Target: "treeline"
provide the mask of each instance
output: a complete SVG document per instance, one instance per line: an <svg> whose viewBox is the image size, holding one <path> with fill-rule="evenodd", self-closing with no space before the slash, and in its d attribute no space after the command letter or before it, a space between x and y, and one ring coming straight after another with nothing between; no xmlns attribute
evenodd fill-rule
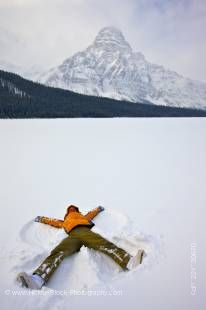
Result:
<svg viewBox="0 0 206 310"><path fill-rule="evenodd" d="M119 101L106 98L83 95L61 89L49 87L24 79L18 75L0 70L0 118L65 118L104 117L201 117L206 116L206 111L202 110L159 106L151 104L135 103L129 103L125 101Z"/></svg>

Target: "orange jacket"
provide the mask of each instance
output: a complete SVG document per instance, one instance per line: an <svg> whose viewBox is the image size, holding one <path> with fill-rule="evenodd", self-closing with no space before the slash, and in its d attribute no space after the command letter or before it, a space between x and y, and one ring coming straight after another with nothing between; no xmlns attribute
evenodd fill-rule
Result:
<svg viewBox="0 0 206 310"><path fill-rule="evenodd" d="M42 216L40 222L46 224L53 226L57 228L64 228L67 233L68 233L74 228L77 226L81 225L85 225L93 228L94 224L91 220L100 212L100 209L99 208L95 208L84 215L79 212L71 212L67 214L66 215L64 219L64 220L55 219Z"/></svg>

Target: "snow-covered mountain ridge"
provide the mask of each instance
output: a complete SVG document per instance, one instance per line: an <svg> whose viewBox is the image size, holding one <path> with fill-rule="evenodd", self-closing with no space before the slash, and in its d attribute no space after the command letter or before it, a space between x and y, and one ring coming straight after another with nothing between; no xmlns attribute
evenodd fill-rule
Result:
<svg viewBox="0 0 206 310"><path fill-rule="evenodd" d="M138 52L134 52L129 44L125 39L121 31L113 27L105 27L97 35L93 43L86 50L77 53L64 61L61 65L50 70L40 75L38 81L47 85L66 89L85 94L108 97L121 100L125 100L133 102L142 102L149 101L155 104L184 107L206 108L206 83L186 78L176 72L166 69L162 66L148 62L142 53Z"/></svg>

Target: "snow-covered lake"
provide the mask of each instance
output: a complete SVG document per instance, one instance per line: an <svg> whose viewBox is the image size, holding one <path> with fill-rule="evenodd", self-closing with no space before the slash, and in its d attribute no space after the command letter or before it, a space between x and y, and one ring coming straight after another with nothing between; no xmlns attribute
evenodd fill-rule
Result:
<svg viewBox="0 0 206 310"><path fill-rule="evenodd" d="M206 119L193 118L183 119L76 119L42 120L0 120L0 192L1 214L0 253L0 275L1 309L98 309L145 309L160 310L205 309L205 267L206 171ZM135 270L128 273L123 272L107 257L84 248L77 254L65 260L47 286L43 288L41 295L13 296L22 290L15 281L16 274L21 271L31 272L49 252L54 245L65 236L61 230L31 222L38 214L62 219L66 208L70 204L77 204L83 213L99 205L105 206L105 212L100 214L95 220L95 230L134 253L137 246L144 246L148 254L143 264ZM102 292L108 295L111 291L118 293L111 296L94 296L95 292ZM84 296L81 291L93 293L93 296ZM51 290L57 290L56 295L52 295ZM72 289L76 295L70 294ZM64 290L68 295L62 295Z"/></svg>

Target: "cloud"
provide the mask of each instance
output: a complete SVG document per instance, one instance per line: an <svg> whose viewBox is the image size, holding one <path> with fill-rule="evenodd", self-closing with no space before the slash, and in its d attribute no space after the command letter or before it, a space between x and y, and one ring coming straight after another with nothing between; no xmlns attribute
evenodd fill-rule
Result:
<svg viewBox="0 0 206 310"><path fill-rule="evenodd" d="M20 6L21 7L29 6L35 4L35 2L40 2L40 0L35 0L37 1L33 0L1 0L0 3L0 7L8 8L12 8Z"/></svg>
<svg viewBox="0 0 206 310"><path fill-rule="evenodd" d="M206 29L206 1L201 0L103 0L28 0L0 0L0 35L6 29L8 40L0 41L0 58L26 66L37 64L44 66L55 66L74 53L85 48L91 44L97 33L103 26L113 25L121 29L134 50L143 52L149 61L160 64L192 78L206 80L206 65L204 59L206 52L206 44L203 29Z"/></svg>

